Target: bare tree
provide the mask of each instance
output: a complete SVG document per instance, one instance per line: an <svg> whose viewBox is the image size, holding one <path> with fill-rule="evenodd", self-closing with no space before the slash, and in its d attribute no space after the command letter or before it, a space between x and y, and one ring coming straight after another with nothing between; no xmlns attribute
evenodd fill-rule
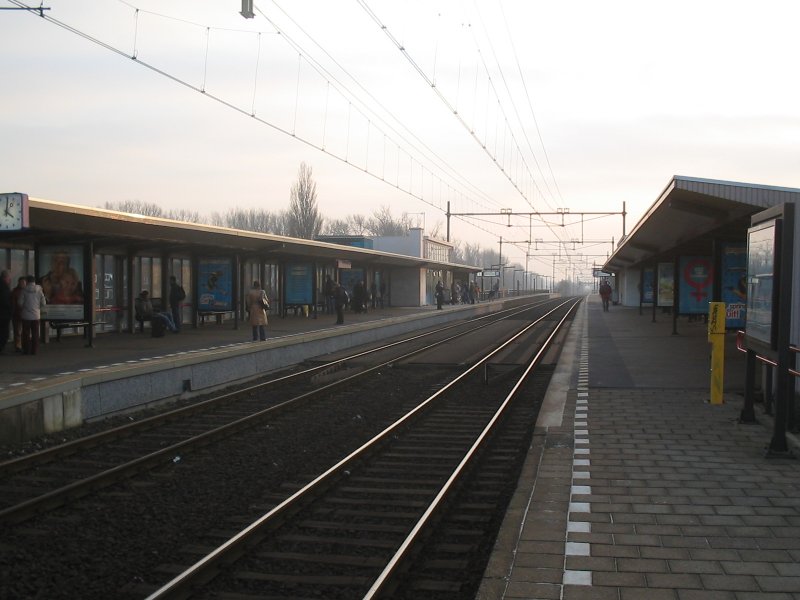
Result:
<svg viewBox="0 0 800 600"><path fill-rule="evenodd" d="M164 217L164 211L160 206L154 203L145 202L138 200L121 200L123 201L106 202L104 206L107 209L122 212L141 215L145 216Z"/></svg>
<svg viewBox="0 0 800 600"><path fill-rule="evenodd" d="M203 215L196 211L184 209L171 209L164 214L165 217L171 219L184 222L195 223L207 223L208 219Z"/></svg>
<svg viewBox="0 0 800 600"><path fill-rule="evenodd" d="M464 264L479 266L481 265L481 248L479 244L471 244L468 242L464 244L463 255Z"/></svg>
<svg viewBox="0 0 800 600"><path fill-rule="evenodd" d="M337 235L342 236L351 235L351 231L349 223L347 219L325 219L323 231L325 235Z"/></svg>
<svg viewBox="0 0 800 600"><path fill-rule="evenodd" d="M352 235L363 235L370 231L370 224L368 219L363 215L358 214L348 215L347 220L351 236Z"/></svg>
<svg viewBox="0 0 800 600"><path fill-rule="evenodd" d="M316 184L312 178L312 168L302 162L299 169L297 181L292 186L290 193L290 204L288 212L289 220L289 235L306 239L313 239L322 231L323 220L319 213L317 202Z"/></svg>
<svg viewBox="0 0 800 600"><path fill-rule="evenodd" d="M288 235L288 216L286 212L274 213L260 209L249 208L251 209L232 208L225 214L214 213L211 218L212 224L229 227L236 229L281 235Z"/></svg>
<svg viewBox="0 0 800 600"><path fill-rule="evenodd" d="M379 210L374 213L372 218L368 221L368 228L373 235L378 236L406 236L409 228L409 218L405 212L400 218L394 218L389 207L384 205Z"/></svg>

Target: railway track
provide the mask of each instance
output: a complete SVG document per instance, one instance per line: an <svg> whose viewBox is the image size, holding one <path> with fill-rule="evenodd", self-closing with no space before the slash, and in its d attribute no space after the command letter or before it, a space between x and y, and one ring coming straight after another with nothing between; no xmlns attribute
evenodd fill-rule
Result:
<svg viewBox="0 0 800 600"><path fill-rule="evenodd" d="M275 413L363 376L395 361L406 359L421 351L449 342L504 319L514 318L531 306L503 311L464 323L437 328L427 332L347 354L340 358L274 378L230 393L219 394L203 401L36 453L0 463L0 523L16 523L151 469L162 467L194 450L273 418Z"/></svg>
<svg viewBox="0 0 800 600"><path fill-rule="evenodd" d="M18 520L8 518L0 527L3 533L0 549L0 596L66 598L106 598L112 589L116 598L142 598L198 557L212 550L240 524L274 509L301 488L415 406L418 390L438 390L445 375L454 369L453 365L411 365L420 352L431 352L432 340L458 347L466 345L457 327L444 332L415 337L413 351L396 341L378 349L384 355L394 347L392 356L372 359L375 354L359 352L317 365L302 378L293 374L241 390L217 403L209 402L235 423L243 418L233 414L239 393L262 395L260 408L264 410L265 392L278 408L216 439L199 432L200 441L195 447L176 448L157 422L142 424L144 435L161 445L159 462L140 467L136 478L118 476L117 485L105 484L79 492L69 491L63 500L43 505ZM56 457L26 471L15 466L0 478L0 497L16 486L23 488L28 480L56 479L42 470L69 464L65 472L96 466L84 449L66 449L75 462L63 463ZM107 439L118 439L138 447L140 432L110 433L89 442L108 461ZM310 389L324 380L327 390L323 397L298 392L301 378ZM541 306L505 313L506 319L524 320L524 310L545 312ZM86 552L102 556L102 565L81 559L80 568L73 563ZM182 412L159 417L168 423L183 423ZM304 397L288 405L277 396L282 386L291 398ZM65 581L51 586L52 572L60 572ZM483 391L484 383L477 377L468 387ZM480 321L462 324L461 328L475 332ZM58 551L52 552L47 538L58 538ZM14 553L3 554L3 544L18 548ZM89 493L99 487L110 487L101 495ZM458 410L444 418L455 420ZM374 478L378 471L358 477ZM60 503L69 505L53 511Z"/></svg>
<svg viewBox="0 0 800 600"><path fill-rule="evenodd" d="M577 304L570 302L561 307L563 314L523 373L483 390L479 395L471 392L482 383L480 368L514 339L494 349L375 437L153 593L146 600L193 597L330 598L398 598L398 590L418 599L423 592L436 597L462 597L463 573L469 571L469 558L481 536L474 526L481 521L481 513L496 502L489 490L484 491L483 502L462 502L460 508L463 521L456 530L460 543L443 543L430 537L446 506L454 502L467 483L468 475L482 460L495 461L509 452L508 446L492 444L493 436L523 405L519 392ZM486 484L485 479L472 482L473 495ZM518 333L522 337L542 321L544 316ZM417 560L417 571L411 571L412 558ZM434 548L421 558L426 544ZM518 423L516 441L520 438Z"/></svg>

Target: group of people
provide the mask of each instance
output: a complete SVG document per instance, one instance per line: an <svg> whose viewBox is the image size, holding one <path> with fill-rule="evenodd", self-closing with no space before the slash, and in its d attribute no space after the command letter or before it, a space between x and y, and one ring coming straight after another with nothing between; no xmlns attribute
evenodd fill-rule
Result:
<svg viewBox="0 0 800 600"><path fill-rule="evenodd" d="M459 303L468 304L474 304L476 300L480 298L480 288L476 282L464 283L454 280L451 285L450 304L454 305ZM434 294L438 310L442 310L445 298L445 287L440 279L436 284Z"/></svg>
<svg viewBox="0 0 800 600"><path fill-rule="evenodd" d="M41 311L47 303L42 287L35 283L35 278L31 275L19 277L15 288L11 289L11 273L7 270L1 270L0 275L0 354L2 354L9 338L9 332L13 330L14 351L26 354L37 354L39 347L39 334L41 315Z"/></svg>
<svg viewBox="0 0 800 600"><path fill-rule="evenodd" d="M325 281L323 292L325 303L325 314L337 314L337 324L343 324L344 309L349 305L355 313L367 312L368 308L384 308L384 300L386 296L386 284L382 280L379 285L374 280L368 288L363 280L359 281L353 286L352 297L347 291L345 287L328 275Z"/></svg>

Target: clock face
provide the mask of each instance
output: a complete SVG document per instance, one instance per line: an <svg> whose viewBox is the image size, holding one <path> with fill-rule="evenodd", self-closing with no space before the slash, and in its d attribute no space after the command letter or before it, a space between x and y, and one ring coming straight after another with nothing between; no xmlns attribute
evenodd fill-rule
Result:
<svg viewBox="0 0 800 600"><path fill-rule="evenodd" d="M18 231L28 226L28 207L27 202L28 198L26 194L14 193L0 194L0 231Z"/></svg>

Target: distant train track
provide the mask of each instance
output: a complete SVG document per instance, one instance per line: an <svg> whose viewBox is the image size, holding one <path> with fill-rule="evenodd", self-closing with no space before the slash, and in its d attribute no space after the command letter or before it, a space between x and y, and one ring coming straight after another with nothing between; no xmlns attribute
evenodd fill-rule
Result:
<svg viewBox="0 0 800 600"><path fill-rule="evenodd" d="M216 546L215 540L230 535L230 522L253 520L249 515L269 513L311 481L405 413L415 410L420 391L441 389L443 379L461 361L498 331L510 334L512 321L524 322L561 302L536 303L397 340L343 356L327 357L322 363L178 409L41 453L0 464L0 501L11 498L0 513L0 527L7 541L46 555L32 531L64 531L62 544L97 553L97 528L105 532L128 529L128 535L118 534L115 551L127 556L107 581L95 576L80 589L82 598L102 597L112 588L119 598L139 598L154 591L179 565L192 563L177 555L166 564L154 556L173 541L190 535L198 540L182 550L194 556ZM474 368L468 388L481 391L469 400L486 403L486 376L500 381L510 366L498 363L492 368ZM17 576L28 573L34 582L37 564L21 560L6 571ZM0 583L0 594L19 595L20 581ZM249 484L241 482L259 461L268 467ZM462 353L450 363L429 364L428 357ZM45 592L48 597L74 597L68 586ZM135 575L136 564L162 565L161 575L141 567ZM213 511L224 508L242 516L218 518ZM46 561L52 572L64 558L57 554ZM456 421L462 416L457 403L445 420ZM352 482L375 477L351 472ZM501 363L508 360L508 349L494 358ZM420 450L433 455L435 448L419 444ZM527 347L517 339L506 347ZM172 499L174 494L190 493L190 497ZM143 532L150 526L158 528L148 536ZM183 481L177 489L171 489L172 481ZM108 489L95 499L94 490Z"/></svg>

